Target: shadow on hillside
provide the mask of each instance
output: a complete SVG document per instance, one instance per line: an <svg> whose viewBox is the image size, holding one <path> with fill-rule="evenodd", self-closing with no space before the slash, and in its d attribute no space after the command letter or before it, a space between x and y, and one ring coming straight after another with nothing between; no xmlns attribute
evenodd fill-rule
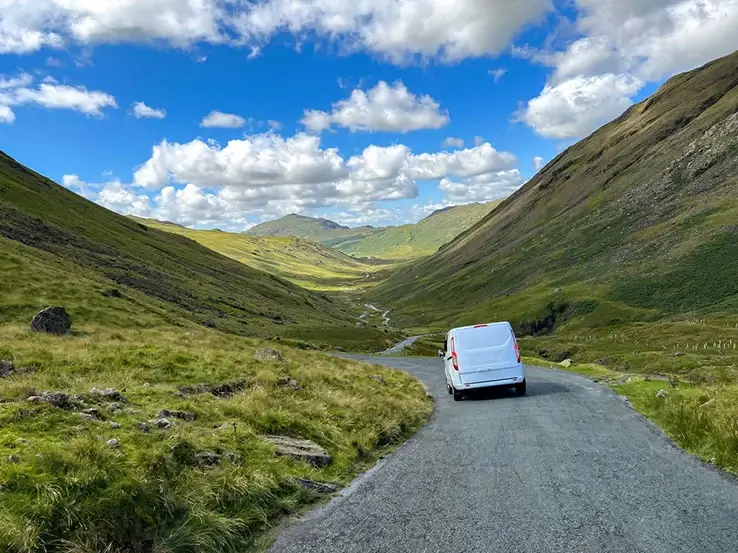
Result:
<svg viewBox="0 0 738 553"><path fill-rule="evenodd" d="M464 393L464 401L486 401L514 397L520 397L513 388L487 388ZM531 397L570 393L569 387L560 383L537 381L528 381L526 397Z"/></svg>

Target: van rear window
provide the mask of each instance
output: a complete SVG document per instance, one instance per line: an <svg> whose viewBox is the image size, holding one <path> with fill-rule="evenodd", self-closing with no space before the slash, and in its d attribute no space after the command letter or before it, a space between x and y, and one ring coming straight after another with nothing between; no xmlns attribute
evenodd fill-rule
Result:
<svg viewBox="0 0 738 553"><path fill-rule="evenodd" d="M512 339L511 329L508 325L504 324L492 325L476 328L461 329L456 332L456 345L457 349L477 349L502 346Z"/></svg>

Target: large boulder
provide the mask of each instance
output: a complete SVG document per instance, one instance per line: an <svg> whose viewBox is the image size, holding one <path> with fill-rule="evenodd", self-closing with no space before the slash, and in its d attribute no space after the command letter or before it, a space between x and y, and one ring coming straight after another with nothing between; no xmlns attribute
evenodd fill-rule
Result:
<svg viewBox="0 0 738 553"><path fill-rule="evenodd" d="M266 440L275 446L275 453L279 456L287 456L299 460L307 462L312 465L318 467L323 467L331 464L333 460L326 450L316 443L309 440L289 437L285 436L275 436L265 436Z"/></svg>
<svg viewBox="0 0 738 553"><path fill-rule="evenodd" d="M54 306L56 307L47 307L35 315L31 323L31 331L42 332L59 335L68 334L71 332L72 318L63 307Z"/></svg>
<svg viewBox="0 0 738 553"><path fill-rule="evenodd" d="M280 352L274 349L268 348L260 348L255 351L254 356L256 360L262 362L275 361L279 362L284 361L284 359Z"/></svg>

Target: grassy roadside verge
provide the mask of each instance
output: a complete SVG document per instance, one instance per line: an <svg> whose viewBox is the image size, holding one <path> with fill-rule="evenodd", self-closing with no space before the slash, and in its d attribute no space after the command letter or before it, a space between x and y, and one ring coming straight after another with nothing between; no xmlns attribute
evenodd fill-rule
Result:
<svg viewBox="0 0 738 553"><path fill-rule="evenodd" d="M19 325L0 326L0 360L6 360L0 382L0 549L9 553L110 551L149 551L173 553L250 551L277 520L316 501L321 496L295 483L295 477L344 485L375 460L407 438L425 422L433 407L420 382L404 373L277 345L284 361L259 362L254 359L255 349L269 344L197 327L156 327L143 330L79 327L72 336L56 337L31 334ZM277 455L263 435L276 434L313 440L328 451L334 462L321 468ZM68 394L68 404L60 407L27 399L47 391ZM155 424L161 410L189 414L184 419L169 414L166 428ZM112 388L123 396L106 398L90 390Z"/></svg>
<svg viewBox="0 0 738 553"><path fill-rule="evenodd" d="M617 393L627 398L635 409L661 427L676 444L704 461L734 474L738 474L738 384L733 382L713 383L702 383L688 382L674 376L668 378L656 375L620 372L592 363L577 364L567 367L536 357L525 357L523 362L535 366L554 368L575 373L608 386Z"/></svg>

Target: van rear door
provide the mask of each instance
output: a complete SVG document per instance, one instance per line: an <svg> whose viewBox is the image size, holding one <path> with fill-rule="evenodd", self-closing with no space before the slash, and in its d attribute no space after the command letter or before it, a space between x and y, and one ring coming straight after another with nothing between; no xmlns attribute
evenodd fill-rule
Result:
<svg viewBox="0 0 738 553"><path fill-rule="evenodd" d="M510 379L521 376L521 365L517 358L514 335L511 326L507 323L500 323L457 329L455 337L455 349L457 353L460 379L463 384L472 384Z"/></svg>

